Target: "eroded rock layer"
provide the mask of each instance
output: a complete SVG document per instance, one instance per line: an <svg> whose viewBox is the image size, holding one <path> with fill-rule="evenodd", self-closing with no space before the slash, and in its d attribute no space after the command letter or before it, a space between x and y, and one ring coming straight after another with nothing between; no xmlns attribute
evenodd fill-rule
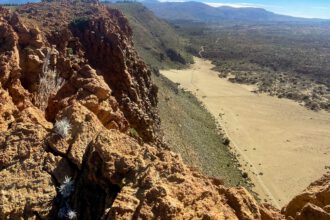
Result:
<svg viewBox="0 0 330 220"><path fill-rule="evenodd" d="M157 88L150 82L150 72L135 52L131 38L131 31L125 18L120 12L95 4L78 2L70 3L60 2L31 4L20 6L14 14L0 7L0 219L201 219L285 219L312 219L316 216L320 219L328 219L330 201L328 176L314 184L300 197L295 198L283 211L283 215L277 210L266 204L259 205L246 189L240 187L234 188L226 188L220 180L203 176L199 172L187 167L178 155L161 147L158 135L159 120L156 112L157 96Z"/></svg>

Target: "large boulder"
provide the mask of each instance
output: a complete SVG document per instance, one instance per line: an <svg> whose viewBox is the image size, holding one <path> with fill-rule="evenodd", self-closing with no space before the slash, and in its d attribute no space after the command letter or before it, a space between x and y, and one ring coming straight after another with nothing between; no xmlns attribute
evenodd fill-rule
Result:
<svg viewBox="0 0 330 220"><path fill-rule="evenodd" d="M282 213L288 218L303 220L314 219L330 219L330 174L326 174L321 178L310 185L302 194L298 195L291 200L288 205L283 208Z"/></svg>

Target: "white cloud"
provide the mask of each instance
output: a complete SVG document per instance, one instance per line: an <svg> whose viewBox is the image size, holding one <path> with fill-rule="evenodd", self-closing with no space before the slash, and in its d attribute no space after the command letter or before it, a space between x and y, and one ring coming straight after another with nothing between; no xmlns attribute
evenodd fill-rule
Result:
<svg viewBox="0 0 330 220"><path fill-rule="evenodd" d="M243 3L227 3L211 2L203 2L206 4L213 7L219 7L226 6L236 8L245 8L249 7L260 8L265 6L260 4Z"/></svg>
<svg viewBox="0 0 330 220"><path fill-rule="evenodd" d="M326 10L330 10L330 6L316 6L312 7L313 9Z"/></svg>

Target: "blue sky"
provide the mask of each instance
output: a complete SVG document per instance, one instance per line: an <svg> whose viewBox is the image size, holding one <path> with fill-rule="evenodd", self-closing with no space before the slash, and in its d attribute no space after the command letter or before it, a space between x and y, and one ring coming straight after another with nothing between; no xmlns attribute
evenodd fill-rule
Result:
<svg viewBox="0 0 330 220"><path fill-rule="evenodd" d="M270 11L281 14L294 16L298 17L315 18L321 18L330 19L330 0L199 0L197 1L206 2L214 6L228 5L235 7L256 7L263 8Z"/></svg>

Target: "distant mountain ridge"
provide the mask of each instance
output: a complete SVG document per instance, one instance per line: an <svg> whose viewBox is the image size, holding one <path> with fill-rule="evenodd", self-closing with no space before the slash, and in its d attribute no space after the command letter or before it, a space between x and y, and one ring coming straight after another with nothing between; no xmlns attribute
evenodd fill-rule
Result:
<svg viewBox="0 0 330 220"><path fill-rule="evenodd" d="M191 1L181 2L160 2L156 0L137 0L137 1L142 3L158 17L168 20L186 20L210 23L217 23L227 21L250 22L317 22L330 24L330 19L314 19L294 17L290 16L277 14L266 10L262 8L244 7L246 8L236 8L227 6L215 7L206 4L202 2ZM40 2L42 0L0 0L0 4L20 4L36 2ZM125 3L136 2L136 0L100 0L100 1L111 2L118 2Z"/></svg>
<svg viewBox="0 0 330 220"><path fill-rule="evenodd" d="M39 2L42 0L0 0L0 4L21 4L30 3Z"/></svg>
<svg viewBox="0 0 330 220"><path fill-rule="evenodd" d="M0 4L24 4L30 2L30 3L35 2L40 2L40 0L0 0Z"/></svg>
<svg viewBox="0 0 330 220"><path fill-rule="evenodd" d="M170 20L189 20L203 22L211 22L234 21L261 22L280 22L313 21L317 20L319 21L322 19L310 19L300 18L283 15L276 14L272 12L266 10L262 8L254 8L250 7L242 8L236 8L225 6L217 7L213 7L208 5L201 2L196 2L192 1L186 2L161 2L153 0L147 0L142 3L151 10L158 16L165 19Z"/></svg>

